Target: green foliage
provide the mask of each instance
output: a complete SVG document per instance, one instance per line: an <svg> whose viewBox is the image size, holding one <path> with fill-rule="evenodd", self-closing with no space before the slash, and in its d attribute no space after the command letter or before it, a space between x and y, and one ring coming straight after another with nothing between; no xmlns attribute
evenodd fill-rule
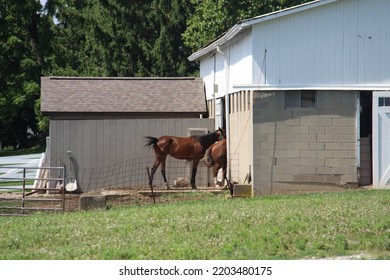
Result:
<svg viewBox="0 0 390 280"><path fill-rule="evenodd" d="M12 0L0 0L0 140L3 146L26 147L34 145L39 134L37 128L37 122L34 107L40 95L40 78L48 67L45 58L50 51L49 37L50 35L50 18L42 12L39 1L33 0L25 0L21 6L20 1Z"/></svg>
<svg viewBox="0 0 390 280"><path fill-rule="evenodd" d="M204 47L213 40L228 30L228 29L241 20L257 16L303 3L310 1L308 0L243 0L237 1L217 0L189 0L195 7L195 12L187 21L188 26L186 30L183 34L184 43L194 52Z"/></svg>
<svg viewBox="0 0 390 280"><path fill-rule="evenodd" d="M13 217L0 219L0 259L289 259L320 258L361 254L367 258L389 258L390 202L390 190L381 191L348 191L340 193L305 195L271 196L252 199L232 199L224 197L209 195L200 200L163 204L117 208L105 210L59 214L39 214L26 217Z"/></svg>
<svg viewBox="0 0 390 280"><path fill-rule="evenodd" d="M16 0L0 0L0 141L3 146L30 147L43 140L48 131L48 121L40 112L40 76L187 76L198 75L196 62L189 62L187 56L218 36L239 20L303 2L303 0L244 0L240 1L212 0L161 0L139 1L113 0L48 0L44 8L38 0L25 0L22 5Z"/></svg>
<svg viewBox="0 0 390 280"><path fill-rule="evenodd" d="M194 71L186 58L191 54L181 41L181 35L186 27L186 20L191 11L191 6L184 0L169 1L165 0L143 1L138 2L90 0L86 1L71 1L59 0L50 2L50 8L58 22L56 26L58 52L56 55L59 68L54 72L63 75L63 70L68 69L70 75L91 76L185 76Z"/></svg>

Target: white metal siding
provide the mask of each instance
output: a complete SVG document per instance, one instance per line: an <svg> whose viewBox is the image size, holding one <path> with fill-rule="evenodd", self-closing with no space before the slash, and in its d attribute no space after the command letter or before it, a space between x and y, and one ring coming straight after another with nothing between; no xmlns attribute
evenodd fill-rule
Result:
<svg viewBox="0 0 390 280"><path fill-rule="evenodd" d="M209 100L213 98L214 77L214 56L210 55L203 58L200 63L201 67L200 68L200 77L202 77L205 84L206 98L206 100Z"/></svg>
<svg viewBox="0 0 390 280"><path fill-rule="evenodd" d="M252 52L252 38L250 32L246 32L240 36L237 37L230 47L229 54L229 62L230 66L229 73L229 92L233 92L232 85L239 83L252 83L252 63L253 59Z"/></svg>
<svg viewBox="0 0 390 280"><path fill-rule="evenodd" d="M388 51L390 47L390 18L387 14L390 10L390 0L345 0L332 3L313 9L289 15L254 25L252 31L254 64L253 83L280 85L348 85L379 84L390 84L390 56ZM264 55L266 49L266 64L264 67ZM242 76L242 83L245 83L246 78ZM248 56L244 50L243 57Z"/></svg>
<svg viewBox="0 0 390 280"><path fill-rule="evenodd" d="M252 54L252 43L250 33L246 33L234 40L233 44L222 49L223 52L227 54L228 58L229 72L229 92L232 92L232 85L238 83L245 83L249 84L252 83L252 63L253 59ZM200 75L204 80L206 87L206 96L207 100L213 99L214 87L214 80L218 90L215 97L218 98L224 97L226 93L226 80L225 57L216 51L216 53L208 56L203 57L200 63ZM214 56L215 55L215 66L214 63Z"/></svg>

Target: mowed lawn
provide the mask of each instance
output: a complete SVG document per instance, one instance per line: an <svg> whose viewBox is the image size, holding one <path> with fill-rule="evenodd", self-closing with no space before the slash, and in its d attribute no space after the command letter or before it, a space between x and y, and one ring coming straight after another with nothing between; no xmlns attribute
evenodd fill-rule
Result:
<svg viewBox="0 0 390 280"><path fill-rule="evenodd" d="M322 194L298 195L278 195L249 199L233 199L223 196L205 195L202 199L142 206L122 207L93 211L58 214L38 214L22 217L0 217L0 259L131 259L189 259L304 259L346 256L359 254L369 259L390 259L390 190L364 190Z"/></svg>

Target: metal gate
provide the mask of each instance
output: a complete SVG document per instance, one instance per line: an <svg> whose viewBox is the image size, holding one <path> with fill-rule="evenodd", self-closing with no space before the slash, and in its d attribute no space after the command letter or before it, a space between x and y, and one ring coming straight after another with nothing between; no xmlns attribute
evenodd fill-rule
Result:
<svg viewBox="0 0 390 280"><path fill-rule="evenodd" d="M390 188L390 92L374 92L373 95L373 183L374 187L385 187Z"/></svg>
<svg viewBox="0 0 390 280"><path fill-rule="evenodd" d="M38 211L58 211L65 212L64 168L65 167L12 167L15 172L14 176L10 177L2 176L0 180L0 216L19 215L23 215ZM47 174L44 176L30 177L31 170L35 170L42 171L36 173ZM39 182L46 187L40 188L36 187L38 181ZM9 167L0 167L0 170L5 168L9 169ZM58 185L58 187L50 187L51 185L55 186ZM55 182L55 184L51 184L50 182Z"/></svg>

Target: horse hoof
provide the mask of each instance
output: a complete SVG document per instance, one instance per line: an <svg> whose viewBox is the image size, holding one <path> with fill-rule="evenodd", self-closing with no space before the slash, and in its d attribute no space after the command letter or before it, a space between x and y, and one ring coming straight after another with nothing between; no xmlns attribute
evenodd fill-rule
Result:
<svg viewBox="0 0 390 280"><path fill-rule="evenodd" d="M197 187L196 186L192 186L192 189L197 189Z"/></svg>

